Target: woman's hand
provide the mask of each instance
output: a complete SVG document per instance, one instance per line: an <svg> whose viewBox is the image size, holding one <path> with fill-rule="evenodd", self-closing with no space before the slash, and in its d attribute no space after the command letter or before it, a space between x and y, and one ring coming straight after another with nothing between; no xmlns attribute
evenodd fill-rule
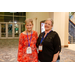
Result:
<svg viewBox="0 0 75 75"><path fill-rule="evenodd" d="M52 62L56 62L59 54L59 50L56 54L54 54Z"/></svg>

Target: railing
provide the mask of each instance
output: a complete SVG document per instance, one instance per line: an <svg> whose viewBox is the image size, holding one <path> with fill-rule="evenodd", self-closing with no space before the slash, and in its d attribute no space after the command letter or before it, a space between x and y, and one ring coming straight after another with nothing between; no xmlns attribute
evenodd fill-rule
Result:
<svg viewBox="0 0 75 75"><path fill-rule="evenodd" d="M69 41L72 45L73 43L73 35L72 37L69 33Z"/></svg>
<svg viewBox="0 0 75 75"><path fill-rule="evenodd" d="M69 42L71 43L75 43L75 25L70 19L69 21Z"/></svg>

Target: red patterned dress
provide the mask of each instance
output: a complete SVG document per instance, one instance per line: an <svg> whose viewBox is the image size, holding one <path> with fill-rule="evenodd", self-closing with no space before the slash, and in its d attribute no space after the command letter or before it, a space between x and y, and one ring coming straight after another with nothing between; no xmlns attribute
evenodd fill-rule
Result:
<svg viewBox="0 0 75 75"><path fill-rule="evenodd" d="M28 42L27 35L23 33L20 34L19 41L18 54L18 56L17 61L22 62L38 62L38 57L37 50L36 43L38 36L36 31L33 31L32 36L31 42L30 42L30 46L32 50L32 54L27 54L26 51L28 46ZM28 34L29 41L30 41L31 33L29 36Z"/></svg>

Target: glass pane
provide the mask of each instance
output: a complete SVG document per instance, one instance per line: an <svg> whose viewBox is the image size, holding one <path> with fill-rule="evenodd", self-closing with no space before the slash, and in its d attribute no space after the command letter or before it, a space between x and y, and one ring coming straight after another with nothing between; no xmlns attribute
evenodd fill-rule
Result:
<svg viewBox="0 0 75 75"><path fill-rule="evenodd" d="M0 22L4 22L4 16L0 16Z"/></svg>
<svg viewBox="0 0 75 75"><path fill-rule="evenodd" d="M0 15L13 15L13 12L0 12Z"/></svg>
<svg viewBox="0 0 75 75"><path fill-rule="evenodd" d="M21 24L21 32L25 31L25 24Z"/></svg>
<svg viewBox="0 0 75 75"><path fill-rule="evenodd" d="M14 17L14 22L25 22L25 17Z"/></svg>
<svg viewBox="0 0 75 75"><path fill-rule="evenodd" d="M26 16L26 12L14 12L14 15L21 16Z"/></svg>
<svg viewBox="0 0 75 75"><path fill-rule="evenodd" d="M6 16L0 16L0 22L13 22L13 17L11 16L12 17Z"/></svg>
<svg viewBox="0 0 75 75"><path fill-rule="evenodd" d="M6 25L5 24L1 24L1 37L6 37Z"/></svg>
<svg viewBox="0 0 75 75"><path fill-rule="evenodd" d="M4 19L5 22L13 22L13 17L11 17L5 16Z"/></svg>
<svg viewBox="0 0 75 75"><path fill-rule="evenodd" d="M8 37L12 37L12 24L8 24Z"/></svg>
<svg viewBox="0 0 75 75"><path fill-rule="evenodd" d="M4 15L4 12L0 12L0 15Z"/></svg>
<svg viewBox="0 0 75 75"><path fill-rule="evenodd" d="M15 34L14 35L15 37L19 37L19 25L17 24L15 24L14 27Z"/></svg>

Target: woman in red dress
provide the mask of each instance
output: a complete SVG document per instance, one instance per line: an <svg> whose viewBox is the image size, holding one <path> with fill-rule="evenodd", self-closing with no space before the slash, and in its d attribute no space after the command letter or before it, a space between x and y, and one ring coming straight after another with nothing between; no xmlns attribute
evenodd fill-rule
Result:
<svg viewBox="0 0 75 75"><path fill-rule="evenodd" d="M26 22L25 23L26 31L25 31L20 34L19 41L18 54L18 56L17 61L22 62L38 62L38 57L37 50L36 43L38 36L36 31L32 31L33 25L33 20L32 19L28 19L24 21Z"/></svg>

